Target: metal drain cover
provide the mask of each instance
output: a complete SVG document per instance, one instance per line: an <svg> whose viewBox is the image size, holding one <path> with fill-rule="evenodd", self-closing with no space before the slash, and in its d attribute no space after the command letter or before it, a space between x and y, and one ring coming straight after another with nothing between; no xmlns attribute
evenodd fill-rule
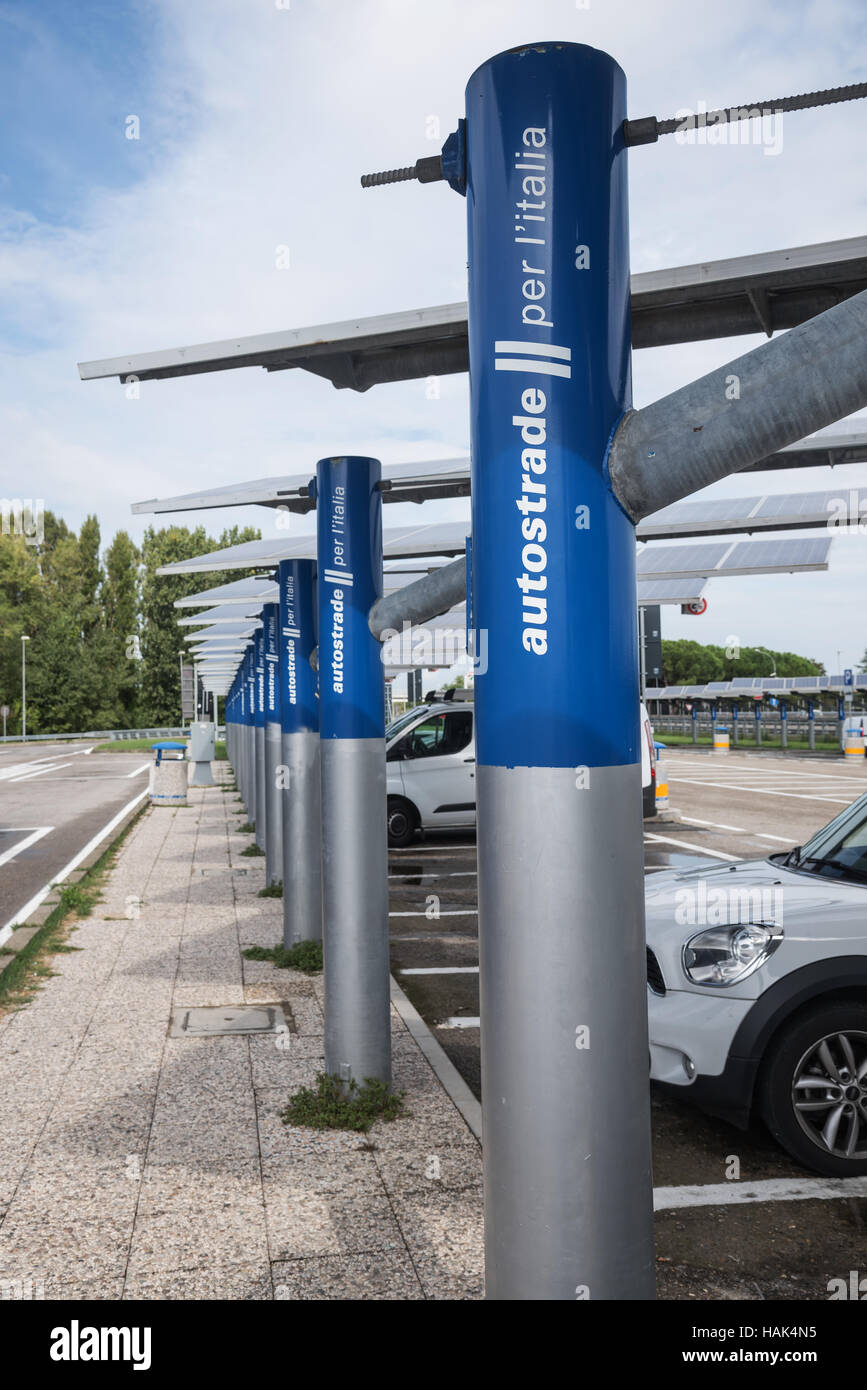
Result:
<svg viewBox="0 0 867 1390"><path fill-rule="evenodd" d="M283 1033L290 1027L281 1004L232 1007L211 1006L186 1008L181 1006L172 1010L169 1033L171 1037L198 1037L242 1034Z"/></svg>

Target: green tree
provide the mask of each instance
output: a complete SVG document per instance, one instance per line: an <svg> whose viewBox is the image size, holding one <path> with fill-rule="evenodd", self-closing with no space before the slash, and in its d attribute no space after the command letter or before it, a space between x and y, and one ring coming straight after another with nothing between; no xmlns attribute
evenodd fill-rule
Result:
<svg viewBox="0 0 867 1390"><path fill-rule="evenodd" d="M208 537L203 527L192 529L175 526L159 530L149 527L145 534L141 552L143 565L141 608L142 623L141 720L143 724L174 724L180 722L180 656L189 646L177 625L179 615L174 606L175 600L256 572L255 567L249 570L159 577L156 572L159 567L202 554L261 538L256 528L231 526L216 539Z"/></svg>

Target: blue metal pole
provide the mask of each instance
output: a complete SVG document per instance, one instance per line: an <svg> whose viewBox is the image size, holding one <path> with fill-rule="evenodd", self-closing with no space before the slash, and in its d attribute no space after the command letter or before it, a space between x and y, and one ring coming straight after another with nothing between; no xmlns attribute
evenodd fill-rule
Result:
<svg viewBox="0 0 867 1390"><path fill-rule="evenodd" d="M255 807L255 836L258 847L262 850L266 850L267 824L265 746L265 690L264 667L264 630L259 628L254 635L253 656L253 703L255 730Z"/></svg>
<svg viewBox="0 0 867 1390"><path fill-rule="evenodd" d="M281 772L282 740L279 668L279 603L264 604L262 611L263 633L265 804L266 883L271 884L283 879L281 814L282 808Z"/></svg>
<svg viewBox="0 0 867 1390"><path fill-rule="evenodd" d="M322 940L321 853L321 804L319 726L319 706L316 675L310 663L316 644L316 562L308 560L286 560L279 565L280 623L280 662L283 786L282 799L283 870L283 942L287 948L305 940Z"/></svg>
<svg viewBox="0 0 867 1390"><path fill-rule="evenodd" d="M318 632L319 642L325 1046L325 1069L347 1083L373 1077L390 1086L391 1075L384 712L384 678L380 646L368 627L369 611L382 593L381 468L377 459L338 456L319 461L317 473Z"/></svg>
<svg viewBox="0 0 867 1390"><path fill-rule="evenodd" d="M634 527L613 494L607 470L608 443L631 402L629 275L624 73L607 54L579 44L541 44L499 54L474 72L466 91L466 182L469 246L469 336L472 421L472 624L487 636L488 670L476 678L480 969L487 1289L492 1299L650 1299L654 1288Z"/></svg>

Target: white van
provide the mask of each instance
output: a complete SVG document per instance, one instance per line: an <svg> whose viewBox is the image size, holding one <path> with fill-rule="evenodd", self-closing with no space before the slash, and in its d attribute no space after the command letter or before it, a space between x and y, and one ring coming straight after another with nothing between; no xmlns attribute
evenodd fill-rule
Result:
<svg viewBox="0 0 867 1390"><path fill-rule="evenodd" d="M474 828L476 820L474 712L471 703L437 701L416 707L396 720L386 729L388 842L394 849L411 845L418 830L442 828ZM656 772L653 733L645 707L641 705L642 778L645 816L656 815Z"/></svg>

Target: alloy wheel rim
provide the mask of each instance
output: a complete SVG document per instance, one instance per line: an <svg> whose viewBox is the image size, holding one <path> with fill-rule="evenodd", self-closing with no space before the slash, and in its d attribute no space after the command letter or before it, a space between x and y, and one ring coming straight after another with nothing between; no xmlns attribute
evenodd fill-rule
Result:
<svg viewBox="0 0 867 1390"><path fill-rule="evenodd" d="M794 1071L791 1090L792 1105L800 1127L816 1146L835 1157L850 1161L867 1158L867 1033L855 1030L843 1030L827 1034L815 1043L803 1054Z"/></svg>

